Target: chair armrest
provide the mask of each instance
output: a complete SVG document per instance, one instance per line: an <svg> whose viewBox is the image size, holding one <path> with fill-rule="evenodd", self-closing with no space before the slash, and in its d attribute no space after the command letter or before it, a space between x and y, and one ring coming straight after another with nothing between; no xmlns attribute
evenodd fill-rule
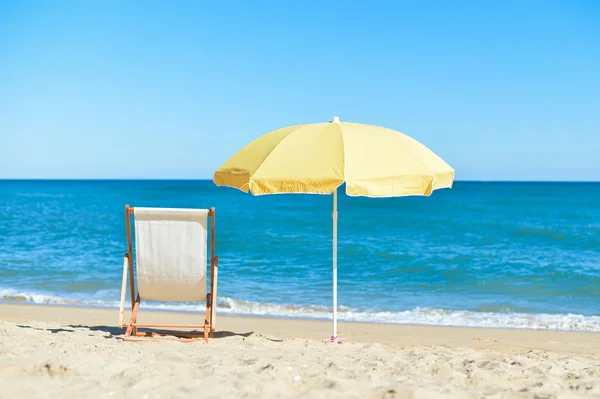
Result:
<svg viewBox="0 0 600 399"><path fill-rule="evenodd" d="M128 254L125 254L124 257L123 267L122 286L120 302L119 324L118 325L119 328L123 328L124 310L126 291L127 276L129 265L129 259Z"/></svg>

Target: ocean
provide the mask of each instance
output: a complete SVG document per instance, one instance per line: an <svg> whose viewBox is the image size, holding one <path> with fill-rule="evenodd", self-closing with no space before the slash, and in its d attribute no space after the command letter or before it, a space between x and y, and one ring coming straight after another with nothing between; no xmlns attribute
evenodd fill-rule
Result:
<svg viewBox="0 0 600 399"><path fill-rule="evenodd" d="M435 191L432 196L374 199L339 195L338 289L341 321L600 331L600 183L456 182L452 189ZM117 307L119 302L123 255L126 251L124 205L140 206L216 208L216 254L220 257L218 313L328 319L331 314L332 196L293 194L255 197L229 188L217 187L210 181L94 181L4 180L0 182L0 300L40 303ZM203 304L144 302L146 308L187 311L204 310Z"/></svg>

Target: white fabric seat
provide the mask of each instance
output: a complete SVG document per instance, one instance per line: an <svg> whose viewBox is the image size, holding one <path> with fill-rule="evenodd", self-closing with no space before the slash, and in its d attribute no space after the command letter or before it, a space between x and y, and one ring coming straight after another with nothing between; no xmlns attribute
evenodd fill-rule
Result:
<svg viewBox="0 0 600 399"><path fill-rule="evenodd" d="M207 234L208 209L186 209L146 208L134 207L134 213L138 292L141 299L150 300L176 302L200 302L206 300Z"/></svg>

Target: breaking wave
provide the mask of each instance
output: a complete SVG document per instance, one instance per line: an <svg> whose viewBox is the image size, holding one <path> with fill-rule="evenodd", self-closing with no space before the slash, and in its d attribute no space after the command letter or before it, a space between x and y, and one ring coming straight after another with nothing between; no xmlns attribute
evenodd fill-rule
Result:
<svg viewBox="0 0 600 399"><path fill-rule="evenodd" d="M340 307L338 311L338 320L354 322L428 325L449 326L534 329L576 331L600 331L600 316L586 316L578 314L559 314L537 313L474 311L433 308L417 308L410 310L394 312ZM243 301L230 298L220 298L217 303L218 312L227 314L286 318L331 319L331 308L324 306L301 306ZM108 292L99 292L92 296L81 294L74 294L67 297L37 293L22 292L12 289L0 289L0 300L42 304L73 305L116 308L120 305L118 301L101 299L108 296ZM181 311L188 312L204 310L204 305L199 303L166 303L147 301L142 305L149 309L168 311Z"/></svg>

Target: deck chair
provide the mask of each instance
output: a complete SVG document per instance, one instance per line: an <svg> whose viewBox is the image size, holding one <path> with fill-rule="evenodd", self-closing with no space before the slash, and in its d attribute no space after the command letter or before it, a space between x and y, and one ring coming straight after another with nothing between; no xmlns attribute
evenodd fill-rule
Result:
<svg viewBox="0 0 600 399"><path fill-rule="evenodd" d="M142 208L125 206L128 249L124 257L119 322L119 328L127 327L123 341L135 341L168 339L189 342L196 338L203 336L206 342L213 337L216 320L216 308L218 265L218 257L214 255L215 231L215 209ZM141 299L174 302L206 302L206 311L203 324L145 324L137 322ZM128 275L129 276L132 310L130 322L124 326L124 310ZM207 294L207 234L209 217L211 218L210 229L210 290ZM132 215L134 221L136 249L137 292L134 277L134 265L132 251L132 236L131 219ZM168 329L168 332L155 330L140 332L137 327L161 328ZM202 332L194 331L201 328Z"/></svg>

